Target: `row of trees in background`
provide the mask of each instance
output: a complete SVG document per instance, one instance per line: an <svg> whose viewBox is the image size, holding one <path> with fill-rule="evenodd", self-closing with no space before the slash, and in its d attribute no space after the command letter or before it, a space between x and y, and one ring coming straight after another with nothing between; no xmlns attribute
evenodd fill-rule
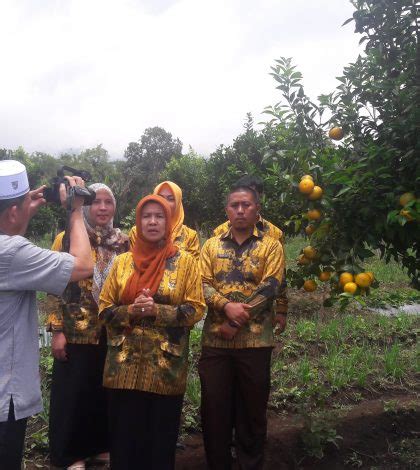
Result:
<svg viewBox="0 0 420 470"><path fill-rule="evenodd" d="M248 115L246 120L244 133L235 140L231 147L220 146L209 158L198 155L191 147L187 153L182 153L183 143L161 127L148 128L137 142L129 143L124 153L124 160L112 160L102 145L76 153L63 153L57 157L41 152L28 153L21 147L15 150L0 149L0 159L15 159L23 162L27 166L31 187L48 184L60 166L64 165L89 171L92 176L92 182L103 182L109 185L115 194L118 204L115 223L124 227L134 223L134 208L141 197L150 193L158 182L167 179L177 182L183 190L183 196L186 215L186 223L205 232L209 231L224 219L224 196L229 187L241 176L246 173L252 173L264 176L268 166L262 163L265 141L263 133L253 130L252 116ZM43 236L48 233L54 235L64 224L64 214L60 208L49 205L43 208L37 218L30 225L30 235Z"/></svg>
<svg viewBox="0 0 420 470"><path fill-rule="evenodd" d="M300 288L307 279L315 280L321 272L341 273L347 271L356 274L363 270L363 260L373 255L373 250L379 250L386 259L394 258L403 264L416 284L420 270L420 200L412 197L401 207L398 199L404 193L420 196L420 45L419 8L417 0L352 0L356 12L346 23L355 21L355 32L362 35L360 42L364 44L364 53L345 68L336 91L312 101L305 93L302 83L302 76L289 58L278 59L271 70L279 93L279 102L265 110L270 119L256 131L251 115L247 116L243 131L230 146L220 146L206 159L191 149L183 155L181 141L160 127L148 128L139 140L128 145L123 160L111 161L106 150L99 146L76 155L63 153L58 159L42 153L27 154L22 149L0 152L0 158L10 157L22 160L28 167L33 186L47 181L61 163L91 171L95 181L104 181L113 189L119 203L117 222L129 225L133 221L132 210L139 198L150 191L157 182L166 178L177 182L183 189L187 224L207 232L224 219L224 194L234 181L244 174L257 174L265 181L264 215L291 235L310 233L310 244L317 252L313 259L289 274L292 284ZM54 231L61 216L56 208L46 208L42 220L31 225L35 233ZM311 200L299 192L298 185L303 174L309 174L323 190L321 199ZM335 126L343 130L344 137L337 146L328 136L328 130ZM337 277L332 276L333 296L339 294ZM313 210L321 215L313 220L308 214L308 210Z"/></svg>

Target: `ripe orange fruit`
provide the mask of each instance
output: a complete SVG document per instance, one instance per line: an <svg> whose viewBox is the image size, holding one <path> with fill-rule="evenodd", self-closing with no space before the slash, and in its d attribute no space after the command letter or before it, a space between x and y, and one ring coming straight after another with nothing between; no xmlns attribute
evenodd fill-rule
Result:
<svg viewBox="0 0 420 470"><path fill-rule="evenodd" d="M354 280L353 274L348 272L344 272L340 275L339 279L339 283L342 288L346 283L353 282Z"/></svg>
<svg viewBox="0 0 420 470"><path fill-rule="evenodd" d="M344 292L348 293L353 294L355 293L358 287L358 286L356 283L352 282L347 282L344 286L343 288Z"/></svg>
<svg viewBox="0 0 420 470"><path fill-rule="evenodd" d="M374 273L372 272L366 272L367 275L371 278L371 282L375 281L374 280Z"/></svg>
<svg viewBox="0 0 420 470"><path fill-rule="evenodd" d="M307 258L302 254L298 257L298 264L301 265L306 265L310 264L310 260Z"/></svg>
<svg viewBox="0 0 420 470"><path fill-rule="evenodd" d="M400 205L404 207L407 204L413 200L417 199L416 198L414 194L410 192L405 192L407 193L402 194L399 200Z"/></svg>
<svg viewBox="0 0 420 470"><path fill-rule="evenodd" d="M303 286L304 290L308 292L312 292L316 290L317 289L317 285L315 281L311 279L305 281Z"/></svg>
<svg viewBox="0 0 420 470"><path fill-rule="evenodd" d="M355 283L360 287L364 287L362 288L369 287L372 281L370 276L366 273L360 273L355 276Z"/></svg>
<svg viewBox="0 0 420 470"><path fill-rule="evenodd" d="M316 229L314 225L310 224L305 228L305 233L309 236L310 236L314 233Z"/></svg>
<svg viewBox="0 0 420 470"><path fill-rule="evenodd" d="M305 175L301 177L301 181L304 179L308 178L309 179L313 181L313 177L310 175Z"/></svg>
<svg viewBox="0 0 420 470"><path fill-rule="evenodd" d="M321 281L324 282L328 281L331 277L331 272L325 271L322 272L318 275L320 276L318 276Z"/></svg>
<svg viewBox="0 0 420 470"><path fill-rule="evenodd" d="M321 198L323 194L323 191L321 187L315 185L312 192L309 194L308 199L311 200L317 200Z"/></svg>
<svg viewBox="0 0 420 470"><path fill-rule="evenodd" d="M309 194L313 191L314 187L315 186L313 181L311 179L307 178L303 179L302 179L299 184L299 191L303 194Z"/></svg>
<svg viewBox="0 0 420 470"><path fill-rule="evenodd" d="M334 127L330 129L329 133L329 137L334 140L340 140L343 138L344 134L344 132L342 128L340 127Z"/></svg>
<svg viewBox="0 0 420 470"><path fill-rule="evenodd" d="M402 209L401 208L400 215L406 218L409 222L414 220L414 218L410 213L408 210Z"/></svg>
<svg viewBox="0 0 420 470"><path fill-rule="evenodd" d="M311 260L315 259L317 255L317 250L311 246L308 246L303 249L303 253L305 257Z"/></svg>
<svg viewBox="0 0 420 470"><path fill-rule="evenodd" d="M312 209L307 212L307 216L309 220L318 220L320 219L322 215L320 211L317 209Z"/></svg>

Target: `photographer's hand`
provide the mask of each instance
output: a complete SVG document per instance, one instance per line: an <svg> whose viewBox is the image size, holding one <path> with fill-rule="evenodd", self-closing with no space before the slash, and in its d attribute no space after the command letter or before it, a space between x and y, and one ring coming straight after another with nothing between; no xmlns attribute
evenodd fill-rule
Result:
<svg viewBox="0 0 420 470"><path fill-rule="evenodd" d="M29 216L32 218L37 212L42 205L46 204L46 201L43 196L43 192L46 186L44 185L42 186L29 192L29 193L31 200L29 208Z"/></svg>
<svg viewBox="0 0 420 470"><path fill-rule="evenodd" d="M69 231L70 243L69 253L75 257L74 267L69 281L77 281L88 278L92 275L94 266L92 258L90 241L86 230L81 209L84 203L84 197L74 196L72 203L73 212L71 213ZM84 188L84 182L81 177L76 177L65 176L70 187L79 186ZM60 198L63 206L67 209L67 197L65 185L63 183L60 187Z"/></svg>
<svg viewBox="0 0 420 470"><path fill-rule="evenodd" d="M85 185L83 179L77 176L64 176L67 180L70 187L78 186L83 188ZM61 184L59 189L60 193L60 199L63 207L67 209L67 192L65 184ZM84 203L84 198L79 196L74 196L73 201L72 208L76 210L81 208Z"/></svg>

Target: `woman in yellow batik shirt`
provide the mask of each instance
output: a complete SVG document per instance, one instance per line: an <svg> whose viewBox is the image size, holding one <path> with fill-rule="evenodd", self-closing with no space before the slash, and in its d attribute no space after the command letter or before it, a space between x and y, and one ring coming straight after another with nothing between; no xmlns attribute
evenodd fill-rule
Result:
<svg viewBox="0 0 420 470"><path fill-rule="evenodd" d="M200 248L198 236L196 231L183 224L184 220L184 210L182 202L182 190L177 184L170 181L165 181L158 184L154 189L153 194L158 195L166 199L170 207L171 211L172 232L171 235L173 243L181 249L190 253L197 259L199 258ZM130 245L133 246L137 237L137 230L135 226L129 231Z"/></svg>
<svg viewBox="0 0 420 470"><path fill-rule="evenodd" d="M103 370L106 353L106 336L103 322L98 320L98 307L100 291L116 255L128 250L128 237L113 227L113 219L116 207L114 195L108 186L97 183L89 187L96 192L96 197L91 206L83 206L84 219L91 245L92 256L95 263L94 272L91 278L68 285L62 297L47 296L48 328L52 333L52 351L54 358L51 389L49 434L50 452L50 460L53 466L81 469L85 467L85 460L92 457L99 461L109 460L108 449L106 392L102 385ZM52 249L58 251L62 249L63 232L57 236Z"/></svg>
<svg viewBox="0 0 420 470"><path fill-rule="evenodd" d="M186 388L187 368L190 329L202 318L205 308L198 262L193 256L177 247L172 241L171 210L167 200L158 195L150 195L140 201L136 209L136 227L138 236L130 252L117 257L102 290L100 298L100 317L104 319L107 328L108 348L104 372L104 386L108 388L111 466L113 470L137 468L152 470L170 470L174 468L175 454L183 397Z"/></svg>

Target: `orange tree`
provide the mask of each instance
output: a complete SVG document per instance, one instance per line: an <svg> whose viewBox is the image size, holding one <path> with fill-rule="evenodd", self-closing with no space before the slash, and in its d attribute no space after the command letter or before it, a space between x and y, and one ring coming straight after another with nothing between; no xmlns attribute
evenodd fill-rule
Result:
<svg viewBox="0 0 420 470"><path fill-rule="evenodd" d="M321 272L331 272L332 295L327 304L339 296L344 305L354 296L367 293L372 280L363 275L356 278L357 290L350 284L344 293L338 277L344 271L354 276L363 272L363 262L377 249L388 262L392 257L403 264L415 284L419 288L420 255L420 126L420 73L419 8L416 0L354 0L355 12L344 24L355 21L355 32L363 34L359 43L364 43L364 53L344 69L343 75L338 78L340 84L332 94L319 96L317 103L310 100L304 92L301 75L292 64L291 59L280 58L271 69L281 95L281 101L265 110L272 117L265 132L270 138L265 149L265 160L270 163L266 184L268 194L267 215L296 235L302 231L309 236L309 243L316 251L316 256L308 262L301 258L298 270L288 272L293 286L302 287L305 280L317 278ZM299 182L307 173L322 190L321 196L312 198L299 190Z"/></svg>

